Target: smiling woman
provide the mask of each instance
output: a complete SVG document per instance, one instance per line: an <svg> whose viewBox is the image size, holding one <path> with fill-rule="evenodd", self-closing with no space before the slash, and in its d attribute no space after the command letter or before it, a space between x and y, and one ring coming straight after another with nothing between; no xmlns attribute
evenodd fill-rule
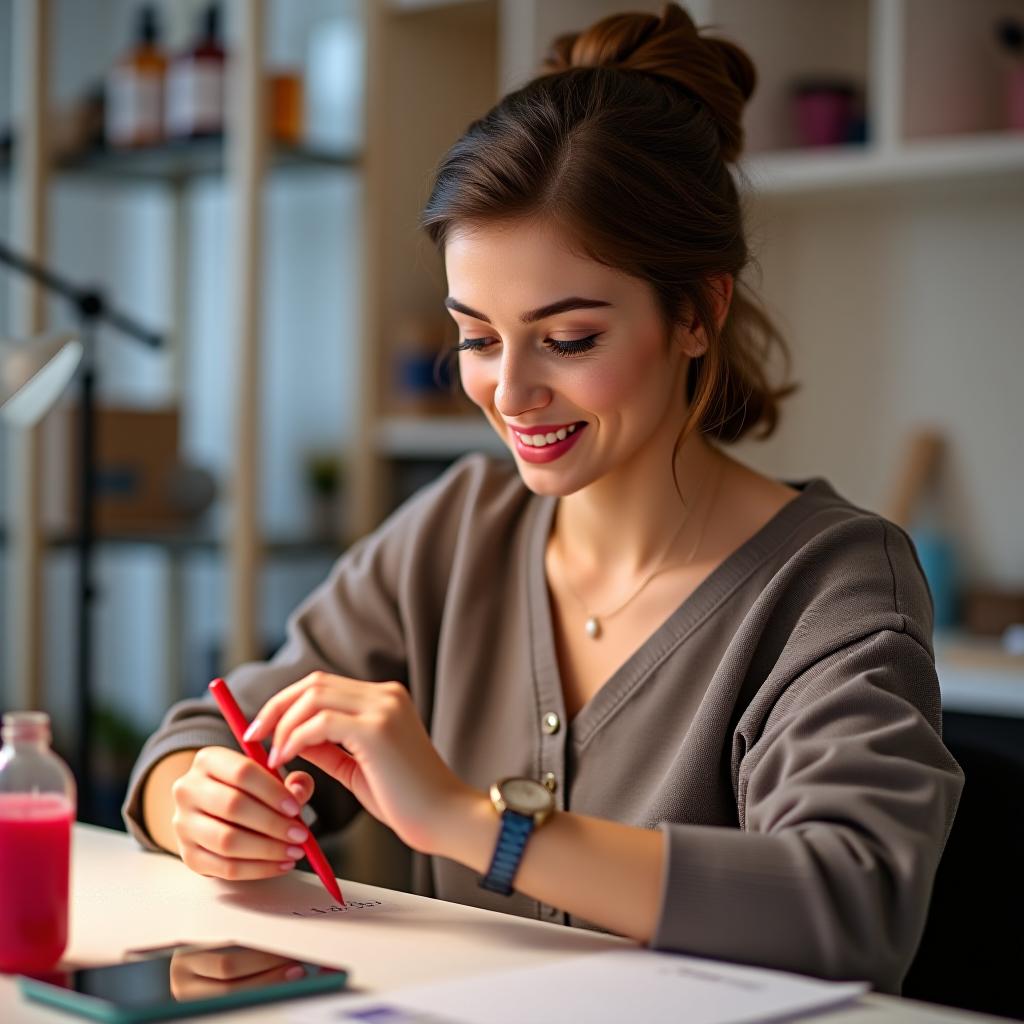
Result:
<svg viewBox="0 0 1024 1024"><path fill-rule="evenodd" d="M683 10L670 2L661 16L623 13L556 41L542 73L469 126L440 162L422 220L445 265L461 385L514 455L512 461L465 456L342 556L326 579L289 618L287 643L270 662L239 666L227 677L256 739L272 742L271 762L295 768L282 785L244 759L207 698L176 703L138 758L123 812L139 843L177 853L191 869L224 878L266 878L293 864L300 802L320 833L343 828L362 807L413 848L417 892L544 920L614 931L652 946L831 977L860 978L897 993L923 929L936 868L964 779L942 742L929 593L908 534L839 494L824 477L774 480L726 454L724 443L773 431L787 386L771 383L770 364L786 347L741 280L750 259L730 166L742 149L741 114L756 80L749 57L732 43L703 36Z"/></svg>

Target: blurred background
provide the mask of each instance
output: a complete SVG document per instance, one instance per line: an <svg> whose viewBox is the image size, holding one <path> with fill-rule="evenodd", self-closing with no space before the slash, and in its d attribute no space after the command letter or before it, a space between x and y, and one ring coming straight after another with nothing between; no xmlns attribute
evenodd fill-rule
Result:
<svg viewBox="0 0 1024 1024"><path fill-rule="evenodd" d="M552 37L624 8L660 12L661 4L597 0L229 0L0 0L0 244L87 294L55 295L0 258L0 337L22 339L84 325L95 400L84 400L80 376L36 427L0 426L1 710L35 708L51 713L55 748L92 779L79 818L121 828L119 808L135 754L169 705L244 660L268 656L283 640L286 615L323 578L336 556L419 486L469 449L504 454L484 420L433 376L434 357L455 331L442 309L444 268L415 227L433 165L470 122L532 73ZM911 529L936 602L936 646L947 724L1019 752L1024 714L1024 330L1024 0L703 0L683 6L751 53L761 79L745 117L748 153L740 171L756 263L748 278L789 340L800 390L787 402L777 435L737 446L738 457L787 481L823 475L849 499ZM359 865L342 849L339 875L400 884L383 857ZM82 519L83 480L93 480L92 524ZM91 460L81 444L84 423L94 425ZM82 593L83 563L94 584Z"/></svg>

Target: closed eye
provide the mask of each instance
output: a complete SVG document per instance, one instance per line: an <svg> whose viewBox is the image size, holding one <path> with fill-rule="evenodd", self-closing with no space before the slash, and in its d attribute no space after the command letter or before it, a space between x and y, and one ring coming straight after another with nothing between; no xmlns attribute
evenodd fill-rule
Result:
<svg viewBox="0 0 1024 1024"><path fill-rule="evenodd" d="M582 354L593 349L599 334L595 334L584 338L569 340L560 340L548 338L544 342L554 354L565 357ZM470 351L478 353L483 353L494 344L495 339L487 337L465 339L454 347L455 351Z"/></svg>

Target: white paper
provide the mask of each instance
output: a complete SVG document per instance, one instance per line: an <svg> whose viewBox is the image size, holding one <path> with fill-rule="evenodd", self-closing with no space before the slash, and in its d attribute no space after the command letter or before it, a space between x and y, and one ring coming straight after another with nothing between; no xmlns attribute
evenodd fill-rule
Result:
<svg viewBox="0 0 1024 1024"><path fill-rule="evenodd" d="M572 957L540 966L487 973L453 981L400 989L374 997L362 995L341 996L306 1008L292 1020L315 1024L359 1022L366 1024L515 1024L564 1024L569 1019L591 1024L619 1024L623 1021L641 1021L647 1024L685 1020L687 1024L739 1024L816 1011L854 999L870 987L864 982L828 982L797 975L650 950L626 949Z"/></svg>

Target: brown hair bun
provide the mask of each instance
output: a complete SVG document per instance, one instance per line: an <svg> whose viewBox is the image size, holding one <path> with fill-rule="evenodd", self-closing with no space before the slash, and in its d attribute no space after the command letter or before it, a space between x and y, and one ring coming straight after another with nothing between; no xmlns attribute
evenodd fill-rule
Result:
<svg viewBox="0 0 1024 1024"><path fill-rule="evenodd" d="M541 74L550 74L581 67L603 67L637 71L670 81L704 104L715 118L724 161L731 162L739 158L743 145L742 112L756 85L757 77L753 63L743 50L728 41L701 36L689 14L675 2L668 2L661 16L638 12L614 14L598 21L583 31L561 35L553 41L541 67Z"/></svg>

